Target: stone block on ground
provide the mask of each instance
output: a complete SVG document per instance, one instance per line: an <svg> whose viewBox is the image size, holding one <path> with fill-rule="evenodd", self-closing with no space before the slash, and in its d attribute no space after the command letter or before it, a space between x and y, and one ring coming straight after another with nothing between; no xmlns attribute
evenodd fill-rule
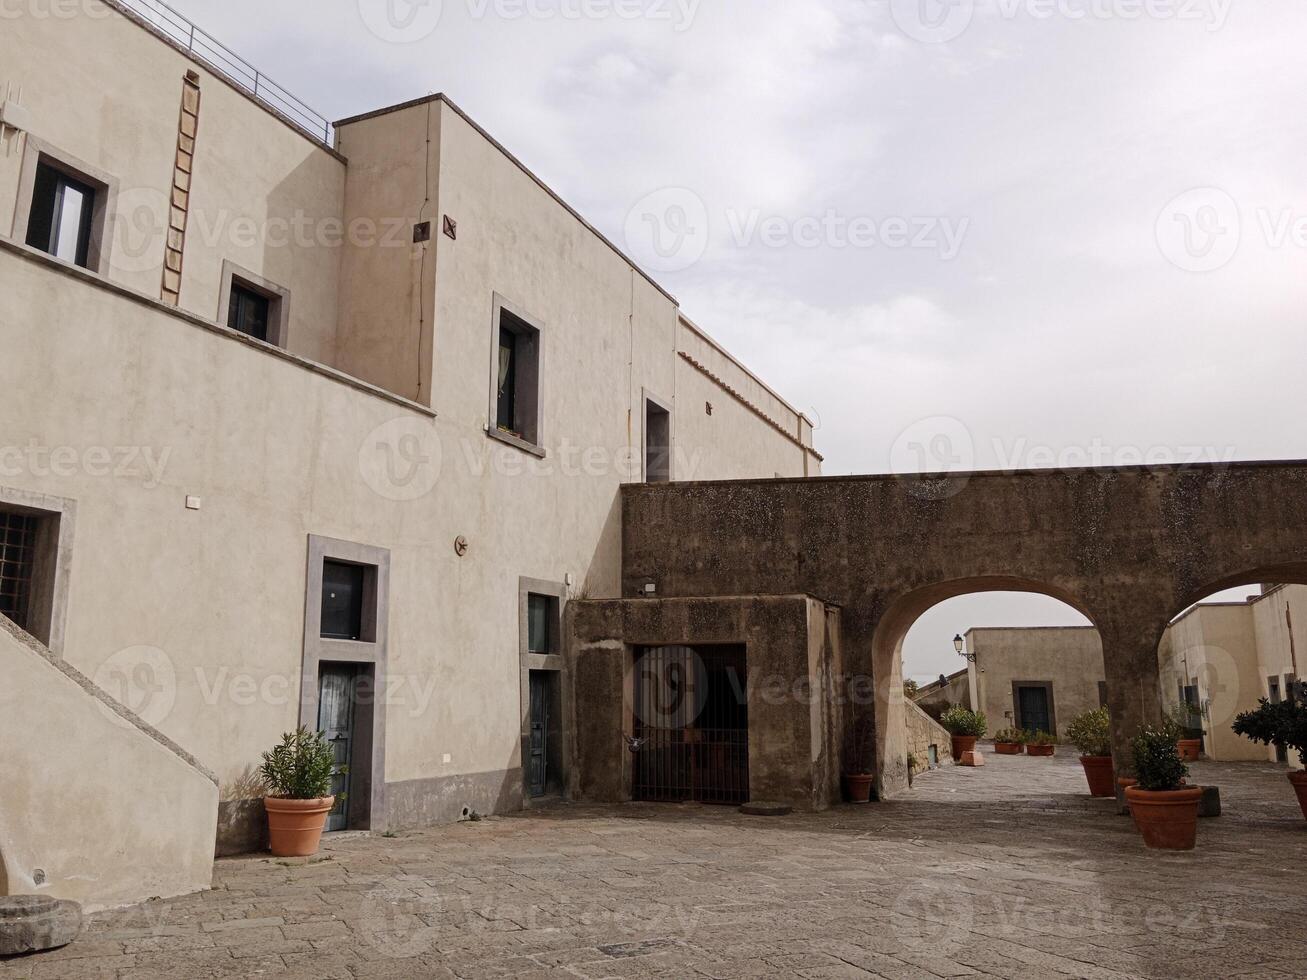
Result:
<svg viewBox="0 0 1307 980"><path fill-rule="evenodd" d="M50 950L67 945L76 939L82 929L82 913L79 903L42 896L20 896L0 897L0 957Z"/></svg>
<svg viewBox="0 0 1307 980"><path fill-rule="evenodd" d="M961 766L972 767L981 767L985 765L984 756L978 751L969 751L964 753L959 763Z"/></svg>

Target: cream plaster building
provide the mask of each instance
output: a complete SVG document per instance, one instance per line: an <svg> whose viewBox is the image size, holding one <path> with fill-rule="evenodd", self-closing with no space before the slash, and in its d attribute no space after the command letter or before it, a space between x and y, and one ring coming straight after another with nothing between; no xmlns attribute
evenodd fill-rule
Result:
<svg viewBox="0 0 1307 980"><path fill-rule="evenodd" d="M300 723L329 732L348 767L332 828L397 829L514 809L567 788L571 713L559 644L568 599L620 595L619 487L626 482L817 475L812 423L684 316L670 296L443 95L328 124L264 78L256 97L236 57L141 3L87 1L76 16L7 18L0 34L0 610L25 630L0 629L0 893L38 891L106 906L206 887L212 855L257 847L263 823L255 772L262 752Z"/></svg>

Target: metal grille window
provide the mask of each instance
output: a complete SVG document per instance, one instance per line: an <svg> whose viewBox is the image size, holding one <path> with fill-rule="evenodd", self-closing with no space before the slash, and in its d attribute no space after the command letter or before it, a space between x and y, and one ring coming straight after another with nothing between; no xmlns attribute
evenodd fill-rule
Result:
<svg viewBox="0 0 1307 980"><path fill-rule="evenodd" d="M637 800L737 804L749 801L747 671L744 647L661 647L642 650L636 665L634 733L638 752L634 767L634 795Z"/></svg>
<svg viewBox="0 0 1307 980"><path fill-rule="evenodd" d="M36 538L39 518L14 512L0 511L0 613L25 630L29 627L30 597L35 559Z"/></svg>

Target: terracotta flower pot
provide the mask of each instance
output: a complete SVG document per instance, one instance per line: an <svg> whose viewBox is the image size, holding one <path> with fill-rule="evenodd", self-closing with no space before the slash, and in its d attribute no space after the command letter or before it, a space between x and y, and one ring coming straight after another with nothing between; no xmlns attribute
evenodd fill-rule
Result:
<svg viewBox="0 0 1307 980"><path fill-rule="evenodd" d="M978 738L971 736L952 735L951 738L951 751L954 761L960 761L965 753L974 751Z"/></svg>
<svg viewBox="0 0 1307 980"><path fill-rule="evenodd" d="M995 750L997 754L1008 755L1018 755L1022 753L1023 747L1020 743L1015 743L995 742Z"/></svg>
<svg viewBox="0 0 1307 980"><path fill-rule="evenodd" d="M1081 756L1080 760L1085 772L1091 795L1095 797L1115 797L1115 786L1113 761L1111 756Z"/></svg>
<svg viewBox="0 0 1307 980"><path fill-rule="evenodd" d="M269 826L270 849L272 854L279 857L308 857L317 852L327 817L335 805L335 796L310 800L298 800L269 797L264 798Z"/></svg>
<svg viewBox="0 0 1307 980"><path fill-rule="evenodd" d="M869 774L843 774L842 779L845 796L850 803L864 804L869 803L875 775Z"/></svg>
<svg viewBox="0 0 1307 980"><path fill-rule="evenodd" d="M1177 747L1182 761L1189 762L1198 761L1201 753L1201 739L1182 739L1177 741Z"/></svg>
<svg viewBox="0 0 1307 980"><path fill-rule="evenodd" d="M1051 757L1055 755L1055 745L1050 744L1048 745L1026 745L1026 751L1029 756L1040 757Z"/></svg>
<svg viewBox="0 0 1307 980"><path fill-rule="evenodd" d="M1296 792L1300 806L1306 818L1307 816L1307 771L1296 772L1290 773L1288 777Z"/></svg>
<svg viewBox="0 0 1307 980"><path fill-rule="evenodd" d="M1199 805L1202 797L1201 788L1187 788L1170 791L1147 791L1131 785L1125 792L1133 817L1146 845L1151 848L1173 850L1190 850L1195 848Z"/></svg>

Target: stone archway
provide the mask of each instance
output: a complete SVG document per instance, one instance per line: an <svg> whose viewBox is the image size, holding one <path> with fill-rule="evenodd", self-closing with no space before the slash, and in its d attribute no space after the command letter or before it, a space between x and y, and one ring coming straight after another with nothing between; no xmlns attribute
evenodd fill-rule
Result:
<svg viewBox="0 0 1307 980"><path fill-rule="evenodd" d="M1005 576L1032 583L1084 611L1102 638L1117 764L1129 759L1129 741L1139 726L1162 718L1156 651L1171 616L1212 592L1256 576L1268 581L1307 581L1307 462L1275 462L1136 468L972 473L933 477L868 476L623 486L623 596L668 598L807 595L840 607L850 670L871 676L877 695L875 708L889 719L893 710L893 649L914 604L950 583L1000 581ZM887 789L896 789L897 774L889 747L881 746Z"/></svg>
<svg viewBox="0 0 1307 980"><path fill-rule="evenodd" d="M1017 592L1043 594L1057 600L1076 610L1093 624L1095 618L1077 597L1058 587L1014 576L986 576L944 582L914 590L893 600L879 619L872 634L871 647L872 676L875 684L875 711L878 791L883 795L905 788L908 783L905 761L907 753L902 671L902 646L908 631L923 614L940 603L960 596L989 592Z"/></svg>

